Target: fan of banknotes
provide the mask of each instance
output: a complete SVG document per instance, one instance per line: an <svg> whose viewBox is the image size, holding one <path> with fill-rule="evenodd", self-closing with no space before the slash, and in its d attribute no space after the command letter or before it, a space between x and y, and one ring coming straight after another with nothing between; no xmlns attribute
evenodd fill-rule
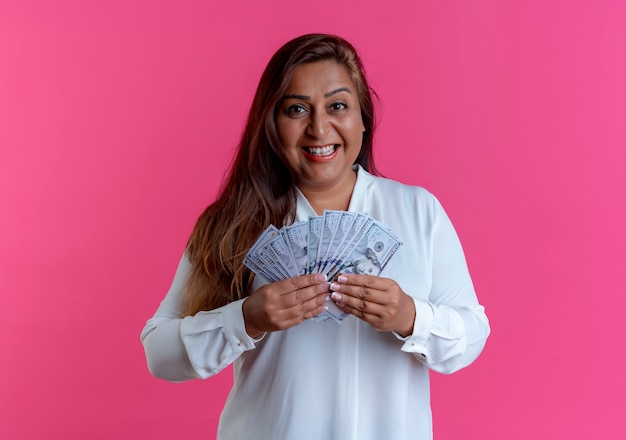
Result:
<svg viewBox="0 0 626 440"><path fill-rule="evenodd" d="M388 228L364 213L329 210L325 210L322 216L311 217L306 221L299 222L279 229L271 225L264 231L245 257L244 264L255 273L272 282L310 273L324 273L331 282L340 275L351 273L379 275L402 243ZM328 311L318 316L314 320L324 320L331 319L340 323L347 314L339 308L331 301L327 301Z"/></svg>

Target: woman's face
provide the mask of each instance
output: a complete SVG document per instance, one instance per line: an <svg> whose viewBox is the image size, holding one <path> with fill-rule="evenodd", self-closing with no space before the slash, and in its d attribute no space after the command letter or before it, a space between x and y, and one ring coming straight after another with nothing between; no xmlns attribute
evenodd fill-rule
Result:
<svg viewBox="0 0 626 440"><path fill-rule="evenodd" d="M302 191L313 190L317 191L332 190L346 184L354 184L354 173L351 168L360 151L363 139L364 126L356 87L345 67L331 59L300 65L296 70L280 105L276 121L277 129L287 160L287 164L295 175L296 183Z"/></svg>

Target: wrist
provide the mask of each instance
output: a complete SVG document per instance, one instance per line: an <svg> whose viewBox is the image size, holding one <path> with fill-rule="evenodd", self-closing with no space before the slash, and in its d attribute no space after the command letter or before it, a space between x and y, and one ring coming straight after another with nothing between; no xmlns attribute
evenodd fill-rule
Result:
<svg viewBox="0 0 626 440"><path fill-rule="evenodd" d="M259 329L251 322L249 317L251 314L249 310L250 305L249 302L249 297L244 300L242 306L243 320L244 322L245 330L249 337L253 339L259 339L266 333Z"/></svg>
<svg viewBox="0 0 626 440"><path fill-rule="evenodd" d="M393 330L404 338L412 334L415 325L416 313L415 304L412 298L406 295L406 299L407 299L405 308L404 308L407 312L400 326L396 329Z"/></svg>

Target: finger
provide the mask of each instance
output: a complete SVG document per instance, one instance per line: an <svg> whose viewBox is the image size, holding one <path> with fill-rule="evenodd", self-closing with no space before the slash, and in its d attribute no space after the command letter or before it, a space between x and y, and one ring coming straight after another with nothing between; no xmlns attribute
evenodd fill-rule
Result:
<svg viewBox="0 0 626 440"><path fill-rule="evenodd" d="M291 296L285 296L284 303L284 307L286 312L293 316L298 315L298 316L311 315L311 313L319 314L315 311L324 305L326 301L330 299L330 292L328 286L324 287L323 283L322 285L310 287L296 292Z"/></svg>
<svg viewBox="0 0 626 440"><path fill-rule="evenodd" d="M356 304L358 305L353 304L354 299L350 299L350 303L340 301L336 303L339 308L360 319L371 324L374 321L378 320L378 315L375 310L378 306L372 304L364 303Z"/></svg>
<svg viewBox="0 0 626 440"><path fill-rule="evenodd" d="M305 289L312 286L317 286L324 283L328 284L326 275L322 274L310 274L289 278L275 283L279 290L279 294L286 295L298 290Z"/></svg>
<svg viewBox="0 0 626 440"><path fill-rule="evenodd" d="M299 305L315 297L329 292L329 284L326 280L325 276L321 274L312 274L308 275L291 278L268 284L261 287L254 293L250 296L257 298L263 308L273 314L280 310L284 310L291 307ZM259 296L261 297L257 297L257 291Z"/></svg>
<svg viewBox="0 0 626 440"><path fill-rule="evenodd" d="M322 307L326 301L330 299L330 284L326 281L326 276L321 274L311 274L287 280L293 290L279 295L277 305L281 311L281 315L287 319L298 318L305 317L307 319L324 311ZM309 285L312 281L314 284Z"/></svg>
<svg viewBox="0 0 626 440"><path fill-rule="evenodd" d="M382 291L374 288L358 285L341 284L334 282L330 285L331 292L340 292L343 296L352 298L352 299L360 301L365 301L378 304L385 304L387 296L386 291Z"/></svg>
<svg viewBox="0 0 626 440"><path fill-rule="evenodd" d="M386 332L390 331L394 328L385 316L387 315L385 307L374 303L367 303L354 305L354 298L344 296L343 298L349 300L350 304L342 302L336 302L337 306L344 311L367 323L377 331Z"/></svg>
<svg viewBox="0 0 626 440"><path fill-rule="evenodd" d="M266 304L263 310L263 320L265 324L263 327L265 331L283 330L299 324L305 320L318 315L326 310L325 301L328 296L328 291L314 297L302 303L294 304L290 306L277 302L271 305Z"/></svg>
<svg viewBox="0 0 626 440"><path fill-rule="evenodd" d="M330 296L330 283L326 282L303 288L281 295L278 299L282 307L286 309L294 308L310 308L315 305L321 305Z"/></svg>
<svg viewBox="0 0 626 440"><path fill-rule="evenodd" d="M314 317L329 309L325 304L326 293L310 300L302 304L283 310L282 317L283 325L288 328L301 323L306 320Z"/></svg>
<svg viewBox="0 0 626 440"><path fill-rule="evenodd" d="M338 276L337 281L341 284L346 285L359 286L366 287L378 290L386 290L393 281L389 279L376 276L360 274L346 274Z"/></svg>
<svg viewBox="0 0 626 440"><path fill-rule="evenodd" d="M336 302L339 307L358 317L364 318L365 315L380 316L384 311L384 307L378 303L369 301L364 298L356 297L333 291L331 294L331 298Z"/></svg>

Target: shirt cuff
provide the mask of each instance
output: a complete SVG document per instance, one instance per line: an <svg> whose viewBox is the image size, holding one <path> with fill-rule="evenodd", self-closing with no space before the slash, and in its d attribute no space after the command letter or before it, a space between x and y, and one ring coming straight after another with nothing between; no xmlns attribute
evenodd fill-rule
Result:
<svg viewBox="0 0 626 440"><path fill-rule="evenodd" d="M241 299L233 302L224 307L224 312L221 318L222 320L223 330L228 339L232 338L231 342L234 342L245 350L249 350L255 348L255 344L260 341L265 337L265 332L261 337L257 339L250 337L246 331L242 307L245 299Z"/></svg>
<svg viewBox="0 0 626 440"><path fill-rule="evenodd" d="M428 302L413 298L416 314L412 334L408 336L404 337L396 332L393 332L398 339L404 342L403 346L401 348L402 351L416 354L424 358L428 356L427 349L427 341L431 333L434 317L434 311L432 307Z"/></svg>
<svg viewBox="0 0 626 440"><path fill-rule="evenodd" d="M259 341L252 338L246 332L243 318L242 307L243 299L210 311L202 311L193 316L189 316L183 319L180 326L181 337L190 362L198 377L205 378L212 376L233 362L244 352L255 348L255 344Z"/></svg>
<svg viewBox="0 0 626 440"><path fill-rule="evenodd" d="M205 343L203 335L207 335L217 331L221 334L224 341L232 352L243 352L255 348L255 343L259 342L262 338L258 339L251 338L246 331L243 316L242 306L244 299L233 302L214 310L208 311L202 311L194 316L184 318L181 324L181 336L186 345L197 341L200 336L200 342Z"/></svg>

